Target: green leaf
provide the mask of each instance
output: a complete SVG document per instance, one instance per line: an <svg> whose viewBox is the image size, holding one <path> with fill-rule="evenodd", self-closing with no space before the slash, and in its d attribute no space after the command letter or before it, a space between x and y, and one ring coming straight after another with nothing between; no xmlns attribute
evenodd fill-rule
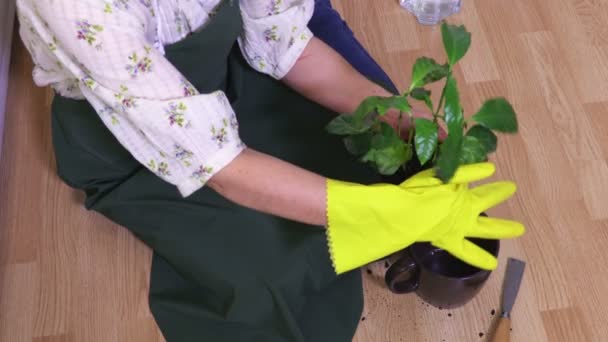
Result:
<svg viewBox="0 0 608 342"><path fill-rule="evenodd" d="M392 126L385 122L380 122L380 128L379 132L374 135L372 139L371 144L372 148L379 149L385 148L390 146L395 145L402 140Z"/></svg>
<svg viewBox="0 0 608 342"><path fill-rule="evenodd" d="M435 166L437 177L445 183L449 182L458 168L462 153L463 137L463 126L453 123L449 128L448 138L442 143L437 161Z"/></svg>
<svg viewBox="0 0 608 342"><path fill-rule="evenodd" d="M354 117L346 115L342 115L335 118L327 125L326 129L329 133L339 135L344 135L353 134L357 133L353 118Z"/></svg>
<svg viewBox="0 0 608 342"><path fill-rule="evenodd" d="M450 25L444 22L441 27L442 37L445 50L448 57L448 63L452 66L458 62L465 55L471 44L471 34L465 29L464 25L460 26Z"/></svg>
<svg viewBox="0 0 608 342"><path fill-rule="evenodd" d="M464 120L456 81L454 77L449 76L445 87L445 105L444 109L445 113L445 121L449 126L453 123L457 123L462 126Z"/></svg>
<svg viewBox="0 0 608 342"><path fill-rule="evenodd" d="M477 139L482 145L484 149L487 154L494 152L496 150L497 142L497 137L492 131L485 127L480 125L475 125L467 132L466 137L473 137Z"/></svg>
<svg viewBox="0 0 608 342"><path fill-rule="evenodd" d="M421 165L423 165L429 160L430 160L434 153L438 143L438 126L431 120L421 118L417 118L415 121L415 146L417 155Z"/></svg>
<svg viewBox="0 0 608 342"><path fill-rule="evenodd" d="M383 175L392 175L412 157L411 147L402 141L400 143L383 149L370 149L367 154L363 156L362 161L369 162L374 165L378 172Z"/></svg>
<svg viewBox="0 0 608 342"><path fill-rule="evenodd" d="M438 81L446 77L449 73L449 66L448 64L444 64L439 67L435 69L428 74L424 79L424 85Z"/></svg>
<svg viewBox="0 0 608 342"><path fill-rule="evenodd" d="M392 175L404 164L411 159L412 155L411 147L400 139L399 137L391 126L383 122L381 125L381 130L377 134L373 136L371 143L371 149L362 157L362 161L371 163L378 171L381 175Z"/></svg>
<svg viewBox="0 0 608 342"><path fill-rule="evenodd" d="M431 93L431 91L424 88L418 87L420 88L415 88L410 92L410 96L418 100L423 101L425 98L430 97Z"/></svg>
<svg viewBox="0 0 608 342"><path fill-rule="evenodd" d="M326 128L329 133L339 135L346 135L362 133L359 126L355 124L354 116L349 115L340 115L332 120L327 126Z"/></svg>
<svg viewBox="0 0 608 342"><path fill-rule="evenodd" d="M385 114L389 109L394 108L399 110L399 111L408 113L411 112L411 107L405 96L393 96L389 97L378 97L375 106L376 110L381 116Z"/></svg>
<svg viewBox="0 0 608 342"><path fill-rule="evenodd" d="M369 151L371 147L371 142L373 134L369 131L361 134L352 135L344 139L344 141L346 148L350 153L354 155L359 156L363 155Z"/></svg>
<svg viewBox="0 0 608 342"><path fill-rule="evenodd" d="M370 129L377 121L379 111L381 110L384 114L388 108L392 106L405 111L411 110L407 101L404 97L386 97L370 96L363 100L352 115L348 114L342 114L331 121L326 128L330 133L340 135L349 135L363 133Z"/></svg>
<svg viewBox="0 0 608 342"><path fill-rule="evenodd" d="M460 160L461 164L469 164L481 162L487 160L487 154L485 148L482 143L476 138L472 136L465 136L463 141L462 150L462 154Z"/></svg>
<svg viewBox="0 0 608 342"><path fill-rule="evenodd" d="M448 70L447 66L443 65L437 63L434 59L426 57L422 57L417 59L413 67L412 74L412 78L411 83L410 90L439 80L443 78L448 74Z"/></svg>
<svg viewBox="0 0 608 342"><path fill-rule="evenodd" d="M495 98L487 101L483 104L481 108L472 118L475 121L489 129L501 132L510 133L518 132L518 124L515 112L510 103L505 98Z"/></svg>
<svg viewBox="0 0 608 342"><path fill-rule="evenodd" d="M367 118L374 113L379 102L379 97L375 96L370 96L365 99L361 102L356 110L353 114L356 121L363 121Z"/></svg>
<svg viewBox="0 0 608 342"><path fill-rule="evenodd" d="M411 108L407 100L407 96L391 96L387 97L373 96L369 96L360 103L353 115L355 119L355 123L366 122L369 128L369 121L374 121L378 115L384 115L389 109L393 108L403 112L410 112Z"/></svg>
<svg viewBox="0 0 608 342"><path fill-rule="evenodd" d="M430 97L432 92L423 88L416 88L411 91L410 96L417 100L424 101L427 107L432 112L434 112L434 109L432 101Z"/></svg>

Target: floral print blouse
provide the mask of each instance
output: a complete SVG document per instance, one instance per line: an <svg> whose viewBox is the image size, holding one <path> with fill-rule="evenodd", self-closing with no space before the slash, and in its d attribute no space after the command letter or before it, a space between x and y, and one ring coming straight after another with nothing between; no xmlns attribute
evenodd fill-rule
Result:
<svg viewBox="0 0 608 342"><path fill-rule="evenodd" d="M37 86L51 85L62 96L88 100L105 124L122 145L142 164L166 181L175 185L185 198L206 184L208 179L234 159L245 148L238 135L238 124L233 110L223 91L201 94L190 83L164 56L164 46L177 42L202 27L210 18L221 0L17 0L21 37L33 58L35 65L33 76ZM250 66L279 80L290 70L312 37L307 25L312 15L315 0L240 0L244 29L237 41Z"/></svg>

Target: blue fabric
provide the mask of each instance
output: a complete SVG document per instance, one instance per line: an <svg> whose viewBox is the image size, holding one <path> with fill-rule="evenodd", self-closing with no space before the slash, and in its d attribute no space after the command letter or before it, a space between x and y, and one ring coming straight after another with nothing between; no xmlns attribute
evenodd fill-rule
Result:
<svg viewBox="0 0 608 342"><path fill-rule="evenodd" d="M397 94L399 93L395 85L384 71L370 55L356 38L347 24L336 10L332 6L329 0L315 0L315 8L312 19L309 23L309 27L315 36L330 46L346 59L351 65L363 75L369 79L381 85L389 91Z"/></svg>

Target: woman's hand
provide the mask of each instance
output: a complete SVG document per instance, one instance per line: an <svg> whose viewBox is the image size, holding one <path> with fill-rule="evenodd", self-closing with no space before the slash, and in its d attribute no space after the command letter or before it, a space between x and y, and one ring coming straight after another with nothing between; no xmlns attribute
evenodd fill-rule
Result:
<svg viewBox="0 0 608 342"><path fill-rule="evenodd" d="M494 256L470 242L467 238L501 239L518 237L526 231L521 223L497 218L480 217L480 213L503 202L514 194L516 187L513 182L496 182L471 188L468 184L488 178L495 172L495 166L489 162L462 166L450 182L445 184L435 177L434 170L430 169L419 173L398 186L390 184L376 184L371 186L328 180L327 191L328 242L333 263L338 274L346 272L396 252L416 242L428 242L447 251L457 258L479 268L491 270L496 268L498 262Z"/></svg>

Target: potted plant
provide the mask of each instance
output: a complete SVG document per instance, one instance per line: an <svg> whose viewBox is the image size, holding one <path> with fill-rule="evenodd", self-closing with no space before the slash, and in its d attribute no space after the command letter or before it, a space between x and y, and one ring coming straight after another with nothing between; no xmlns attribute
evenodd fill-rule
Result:
<svg viewBox="0 0 608 342"><path fill-rule="evenodd" d="M383 176L390 177L401 171L402 175L410 175L425 168L434 168L439 179L446 183L451 179L460 165L487 161L488 155L496 151L498 139L496 133L516 133L518 128L515 111L509 102L501 97L487 99L473 116L466 118L461 104L457 82L453 72L454 68L467 52L471 42L471 34L462 26L451 25L443 22L441 26L442 39L447 57L445 63L441 64L429 57L419 57L413 66L410 86L404 94L387 97L371 96L362 101L354 113L341 114L328 124L327 129L330 133L343 136L346 149L364 163L368 164ZM382 118L390 109L397 110L399 114L399 128L405 119L409 121L409 133L404 137ZM432 114L432 118L414 118L410 100L421 101ZM434 103L426 86L439 81L445 82L438 101ZM439 136L440 126L447 131L447 138L441 142Z"/></svg>
<svg viewBox="0 0 608 342"><path fill-rule="evenodd" d="M494 132L507 133L517 133L518 125L514 109L508 101L502 97L487 99L478 111L469 118L465 118L453 69L468 51L471 41L471 34L462 26L451 25L443 22L441 30L447 60L443 65L428 57L419 57L413 66L410 88L402 95L386 97L371 96L362 101L354 113L343 114L338 116L328 124L327 129L330 133L343 136L346 149L361 160L375 168L381 175L388 176L393 175L401 168L406 168L415 156L422 167L435 167L438 178L447 183L460 165L480 162L487 160L487 156L495 151L497 146L497 136ZM410 126L409 135L403 139L390 124L381 119L391 108L399 111L399 125L405 120L409 120ZM409 100L422 101L433 115L432 119L414 118ZM431 92L424 87L438 81L445 81L438 103L434 104L431 98ZM440 125L447 129L447 139L440 141L438 132Z"/></svg>

